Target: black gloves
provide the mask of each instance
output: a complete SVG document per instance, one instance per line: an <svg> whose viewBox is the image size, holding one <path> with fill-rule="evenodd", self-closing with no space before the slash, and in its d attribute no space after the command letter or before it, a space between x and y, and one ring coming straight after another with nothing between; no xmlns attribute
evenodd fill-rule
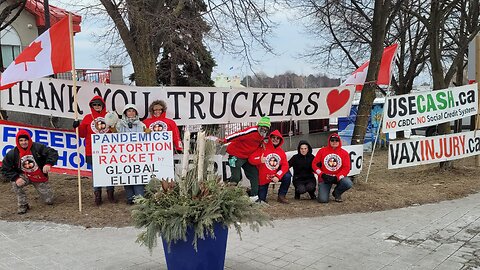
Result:
<svg viewBox="0 0 480 270"><path fill-rule="evenodd" d="M72 125L75 130L80 124L80 121L78 120L74 120Z"/></svg>
<svg viewBox="0 0 480 270"><path fill-rule="evenodd" d="M338 180L336 176L334 176L323 173L321 176L321 177L323 180L325 184L336 184Z"/></svg>

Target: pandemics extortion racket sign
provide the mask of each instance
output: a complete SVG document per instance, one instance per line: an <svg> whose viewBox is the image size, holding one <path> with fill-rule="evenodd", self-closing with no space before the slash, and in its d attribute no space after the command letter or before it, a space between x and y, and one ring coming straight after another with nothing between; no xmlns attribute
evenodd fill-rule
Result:
<svg viewBox="0 0 480 270"><path fill-rule="evenodd" d="M154 100L164 100L167 104L167 117L172 118L179 125L212 124L247 122L257 122L261 116L269 116L274 121L320 119L335 117L345 117L349 115L355 86L344 86L333 88L303 89L219 88L183 87L143 87L82 82L78 82L78 110L80 117L90 113L89 102L94 95L100 95L106 102L106 111L116 111L120 114L126 103L136 104L141 120L149 116L148 107ZM36 114L70 118L74 119L73 96L73 86L71 81L44 78L36 80L19 82L14 87L0 92L2 109Z"/></svg>
<svg viewBox="0 0 480 270"><path fill-rule="evenodd" d="M135 185L148 183L153 175L160 179L163 178L174 178L173 146L172 139L172 134L170 130L167 132L137 133L120 133L98 134L92 134L92 149L93 181L95 187L104 186Z"/></svg>
<svg viewBox="0 0 480 270"><path fill-rule="evenodd" d="M414 139L395 141L390 141L389 147L388 168L391 169L406 167L458 159L480 154L480 131L475 135L475 131L468 132Z"/></svg>
<svg viewBox="0 0 480 270"><path fill-rule="evenodd" d="M440 90L388 97L385 104L383 120L383 127L382 131L385 133L405 130L409 130L415 128L435 125L477 114L478 108L478 101L477 84L468 85Z"/></svg>

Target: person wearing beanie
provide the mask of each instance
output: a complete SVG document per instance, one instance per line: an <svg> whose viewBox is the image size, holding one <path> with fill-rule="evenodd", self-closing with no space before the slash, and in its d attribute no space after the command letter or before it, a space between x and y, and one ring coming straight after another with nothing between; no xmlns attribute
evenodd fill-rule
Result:
<svg viewBox="0 0 480 270"><path fill-rule="evenodd" d="M319 203L328 203L330 191L333 185L335 185L335 187L332 194L336 202L342 202L342 194L353 186L352 180L348 177L351 167L350 157L347 151L342 148L341 139L337 133L334 133L329 136L328 145L320 149L312 162L312 167L314 171L318 176L318 180L319 184L318 189L318 194L317 198Z"/></svg>
<svg viewBox="0 0 480 270"><path fill-rule="evenodd" d="M229 155L228 163L231 171L231 176L228 180L228 182L238 184L241 180L242 176L241 169L243 168L246 176L250 182L250 194L252 201L258 201L258 169L247 160L259 147L265 147L264 140L267 136L271 125L269 117L263 116L259 121L257 125L245 128L233 134L226 136L222 143L228 143L226 151Z"/></svg>
<svg viewBox="0 0 480 270"><path fill-rule="evenodd" d="M20 129L16 136L16 147L9 151L5 156L2 162L1 172L4 176L11 181L12 189L17 197L18 209L17 214L25 214L30 208L24 188L30 184L34 186L43 201L49 205L53 205L54 194L48 182L48 174L52 166L56 164L59 156L57 150L40 143L33 142L29 134L26 130Z"/></svg>
<svg viewBox="0 0 480 270"><path fill-rule="evenodd" d="M105 105L105 102L102 97L98 96L94 96L89 103L91 113L86 115L80 123L77 119L73 123L73 127L74 129L78 128L78 133L80 138L85 138L85 147L86 163L91 167L93 176L92 157L92 149L91 134L102 134L111 132L110 127L107 126L105 117L107 113ZM94 199L95 205L100 206L102 203L102 187L94 187ZM106 186L108 201L112 203L117 203L114 194L114 186Z"/></svg>
<svg viewBox="0 0 480 270"><path fill-rule="evenodd" d="M144 123L140 121L138 114L138 110L134 104L126 104L123 110L122 117L117 123L116 128L117 132L121 133L134 132L146 132L146 127ZM144 196L144 191L145 185L141 184L136 185L125 185L124 187L126 194L126 204L130 205L134 204L134 196Z"/></svg>

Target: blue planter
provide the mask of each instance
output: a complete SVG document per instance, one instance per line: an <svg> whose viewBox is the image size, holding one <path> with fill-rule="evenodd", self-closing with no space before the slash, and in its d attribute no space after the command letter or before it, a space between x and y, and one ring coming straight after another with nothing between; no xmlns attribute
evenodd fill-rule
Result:
<svg viewBox="0 0 480 270"><path fill-rule="evenodd" d="M224 269L228 231L228 227L223 227L221 223L214 224L214 230L215 238L206 237L204 240L198 239L197 251L195 251L193 244L193 238L194 232L192 228L187 229L187 241L178 241L175 243L171 243L169 251L168 248L168 244L162 239L166 260L168 270L220 270Z"/></svg>

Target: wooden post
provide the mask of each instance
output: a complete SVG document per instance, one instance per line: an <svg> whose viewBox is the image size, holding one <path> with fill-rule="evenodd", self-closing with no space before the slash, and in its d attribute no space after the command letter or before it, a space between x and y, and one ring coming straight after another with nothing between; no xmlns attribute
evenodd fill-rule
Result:
<svg viewBox="0 0 480 270"><path fill-rule="evenodd" d="M480 35L476 35L475 45L476 43L475 50L476 53L475 58L476 63L475 66L475 74L476 74L475 78L477 85L477 93L480 94ZM480 115L477 110L476 120L475 131L475 135L477 132L480 128ZM478 167L480 167L480 155L476 155L475 158L477 168ZM480 111L480 100L478 100L479 108Z"/></svg>
<svg viewBox="0 0 480 270"><path fill-rule="evenodd" d="M197 175L197 179L199 182L203 180L204 165L205 157L205 143L206 145L205 137L205 133L206 132L203 131L199 132L197 138L198 156L198 160L197 169L198 167Z"/></svg>
<svg viewBox="0 0 480 270"><path fill-rule="evenodd" d="M72 14L70 13L68 14L69 20L69 32L71 45L70 49L71 53L72 71L71 69L72 77L72 81L74 92L73 90L74 104L73 102L74 110L74 115L75 121L78 121L78 112L77 108L78 106L77 83L77 76L75 67L74 46L73 29L73 25ZM80 140L78 127L75 128L76 140L77 140L76 147L77 154L76 158L77 164L77 174L78 196L78 204L79 212L82 212L82 194L80 164L80 157L79 150Z"/></svg>
<svg viewBox="0 0 480 270"><path fill-rule="evenodd" d="M182 178L186 176L188 171L189 159L190 137L190 133L188 130L188 125L184 134L183 149L182 169L182 170L181 174Z"/></svg>

